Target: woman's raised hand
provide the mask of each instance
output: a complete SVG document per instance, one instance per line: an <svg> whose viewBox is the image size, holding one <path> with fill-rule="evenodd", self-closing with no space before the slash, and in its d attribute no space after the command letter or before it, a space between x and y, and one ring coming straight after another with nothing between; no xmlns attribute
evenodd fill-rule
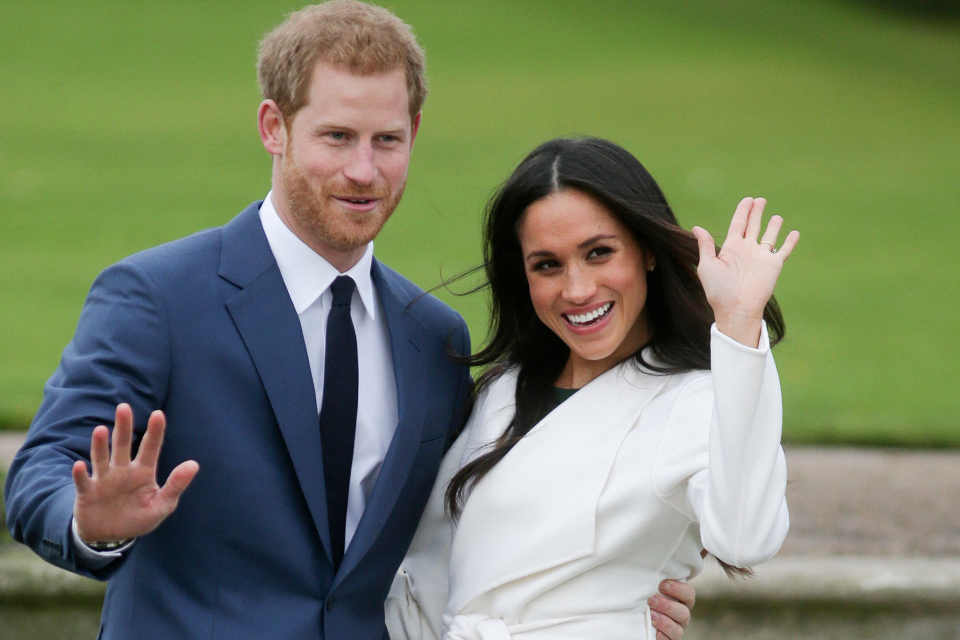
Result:
<svg viewBox="0 0 960 640"><path fill-rule="evenodd" d="M701 227L694 227L693 231L699 243L700 255L698 273L708 301L713 309L718 329L726 335L741 343L754 348L758 346L764 308L771 296L784 263L799 240L799 232L795 230L789 233L780 249L776 248L777 239L783 223L781 216L772 216L761 239L762 214L766 203L765 199L747 197L740 202L732 218L727 236L718 254L712 236Z"/></svg>

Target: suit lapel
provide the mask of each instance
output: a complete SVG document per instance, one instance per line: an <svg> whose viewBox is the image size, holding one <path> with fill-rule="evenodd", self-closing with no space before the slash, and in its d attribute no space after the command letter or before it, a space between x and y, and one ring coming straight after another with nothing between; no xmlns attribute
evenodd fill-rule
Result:
<svg viewBox="0 0 960 640"><path fill-rule="evenodd" d="M224 228L220 276L241 289L225 303L255 365L265 389L290 456L310 512L328 557L331 553L316 399L300 322L262 228L258 215L259 203L255 203Z"/></svg>
<svg viewBox="0 0 960 640"><path fill-rule="evenodd" d="M346 551L337 582L352 569L368 550L380 533L404 486L418 449L423 428L426 387L423 382L421 349L429 346L426 327L405 308L411 299L400 289L390 282L388 275L375 259L372 266L373 281L384 311L389 331L394 373L397 388L398 424L373 490L352 540Z"/></svg>

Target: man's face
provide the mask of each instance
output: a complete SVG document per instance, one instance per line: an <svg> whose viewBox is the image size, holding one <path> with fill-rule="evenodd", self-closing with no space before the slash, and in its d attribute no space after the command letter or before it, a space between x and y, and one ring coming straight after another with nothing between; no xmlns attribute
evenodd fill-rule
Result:
<svg viewBox="0 0 960 640"><path fill-rule="evenodd" d="M280 178L288 221L307 234L321 253L347 254L359 250L377 235L399 202L405 186L411 150L419 121L411 122L405 72L401 69L378 75L360 76L320 62L312 73L308 103L287 123L288 135L280 169Z"/></svg>

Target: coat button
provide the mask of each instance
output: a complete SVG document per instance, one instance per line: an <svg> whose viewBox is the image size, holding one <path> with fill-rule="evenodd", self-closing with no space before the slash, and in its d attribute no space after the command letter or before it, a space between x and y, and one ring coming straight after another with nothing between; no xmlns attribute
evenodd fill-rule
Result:
<svg viewBox="0 0 960 640"><path fill-rule="evenodd" d="M328 598L325 608L327 612L330 612L333 608L335 604L336 600L336 598L332 596Z"/></svg>

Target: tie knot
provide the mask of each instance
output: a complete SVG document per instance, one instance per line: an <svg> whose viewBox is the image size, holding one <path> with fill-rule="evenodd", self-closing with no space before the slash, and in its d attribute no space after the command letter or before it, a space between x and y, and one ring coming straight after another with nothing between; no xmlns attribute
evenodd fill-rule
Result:
<svg viewBox="0 0 960 640"><path fill-rule="evenodd" d="M356 285L354 281L348 276L339 276L332 282L331 289L333 297L332 306L350 306L352 295Z"/></svg>

